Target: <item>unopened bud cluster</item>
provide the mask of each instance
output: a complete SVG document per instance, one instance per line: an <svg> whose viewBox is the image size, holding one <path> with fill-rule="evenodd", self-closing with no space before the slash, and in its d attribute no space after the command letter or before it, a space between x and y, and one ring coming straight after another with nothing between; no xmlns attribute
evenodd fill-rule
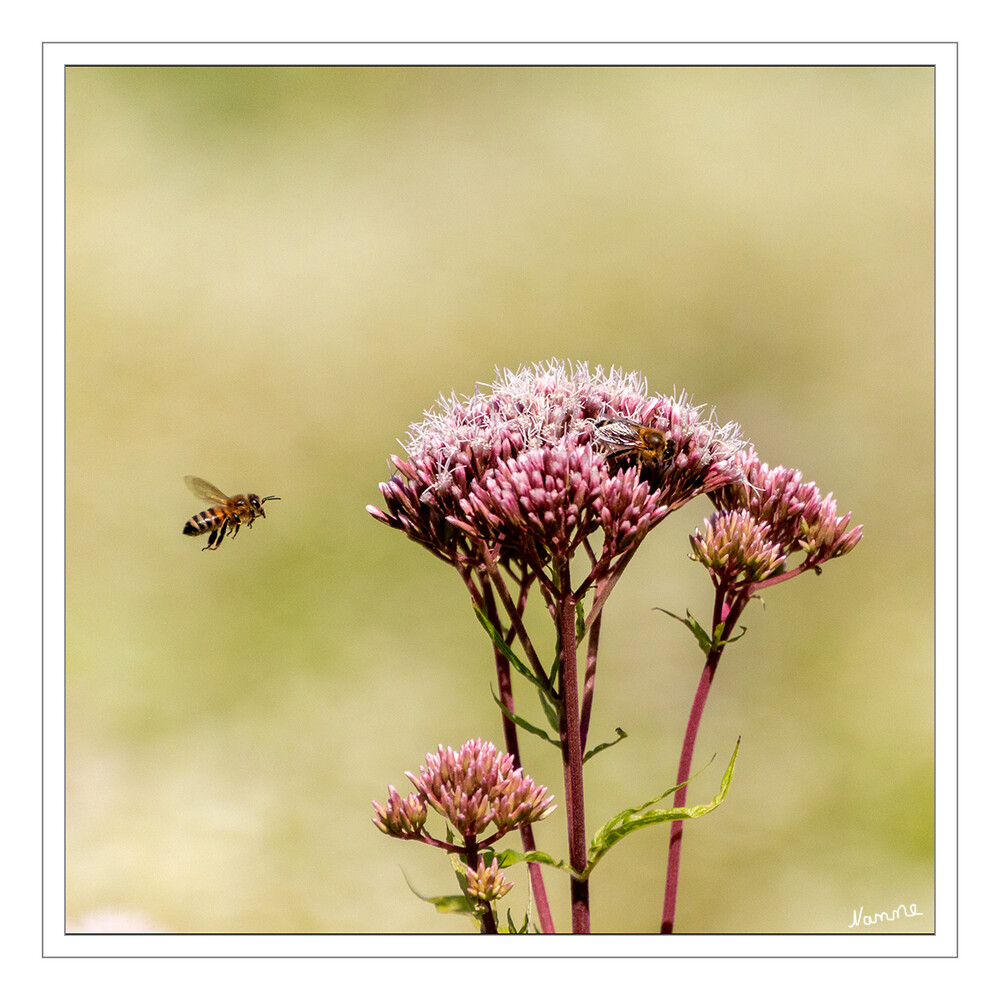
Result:
<svg viewBox="0 0 1000 1000"><path fill-rule="evenodd" d="M546 787L537 785L519 768L515 768L512 755L500 752L491 742L470 740L457 750L440 746L437 753L428 754L419 774L406 773L417 790L404 800L390 785L387 805L373 804L376 814L373 820L378 828L389 835L409 839L422 836L428 807L443 816L463 841L481 836L491 825L496 829L490 840L523 826L539 821L552 813L556 806Z"/></svg>
<svg viewBox="0 0 1000 1000"><path fill-rule="evenodd" d="M388 789L389 793L387 804L383 806L376 802L372 802L376 812L373 822L383 832L393 836L406 838L420 835L425 824L427 813L426 802L416 793L409 794L404 800L391 784Z"/></svg>
<svg viewBox="0 0 1000 1000"><path fill-rule="evenodd" d="M513 883L507 881L496 859L487 867L484 860L480 857L478 868L466 867L465 876L469 894L476 898L485 902L492 902L500 899L513 888Z"/></svg>
<svg viewBox="0 0 1000 1000"><path fill-rule="evenodd" d="M694 558L706 566L716 580L729 586L758 583L781 571L790 557L801 556L803 560L795 568L797 572L818 568L822 563L850 552L862 538L861 526L849 529L850 513L839 518L832 494L823 497L814 483L803 483L801 471L779 467L771 469L750 450L740 456L745 474L744 482L727 486L711 496L719 509L691 539Z"/></svg>
<svg viewBox="0 0 1000 1000"><path fill-rule="evenodd" d="M714 579L724 580L731 585L737 582L755 582L765 579L782 565L784 557L782 546L771 541L766 526L747 511L719 512L705 521L705 533L698 532L690 538L695 558L708 568Z"/></svg>

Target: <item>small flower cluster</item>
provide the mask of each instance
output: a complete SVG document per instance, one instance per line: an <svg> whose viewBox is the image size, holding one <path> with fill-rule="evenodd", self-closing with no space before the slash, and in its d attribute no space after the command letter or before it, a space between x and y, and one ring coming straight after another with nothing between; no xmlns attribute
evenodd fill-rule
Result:
<svg viewBox="0 0 1000 1000"><path fill-rule="evenodd" d="M757 582L766 578L782 566L784 559L784 547L771 541L765 525L746 510L719 512L705 521L705 534L698 532L690 538L695 558L707 567L715 580L725 580L731 585L741 582Z"/></svg>
<svg viewBox="0 0 1000 1000"><path fill-rule="evenodd" d="M380 830L394 837L432 841L423 831L428 806L446 819L463 841L480 836L492 824L497 831L482 843L492 842L508 832L543 819L557 808L544 786L538 786L519 768L515 768L512 755L500 752L492 743L476 739L468 741L458 751L440 746L437 753L427 755L418 775L405 772L418 791L404 799L390 785L388 803L384 806L373 802L376 814L373 821Z"/></svg>
<svg viewBox="0 0 1000 1000"><path fill-rule="evenodd" d="M716 581L730 588L757 584L810 570L818 570L822 563L851 551L862 538L861 526L848 530L851 515L837 516L836 503L832 495L822 496L814 483L803 483L801 471L779 467L770 470L751 449L740 456L746 480L720 489L712 498L720 510L705 522L705 532L692 535L693 558L705 565ZM796 555L804 555L802 562L786 573L787 560Z"/></svg>
<svg viewBox="0 0 1000 1000"><path fill-rule="evenodd" d="M480 858L478 868L466 867L465 876L469 894L474 897L485 902L492 902L500 899L513 888L513 883L508 881L499 867L498 859L494 858L490 866L486 866L484 859Z"/></svg>
<svg viewBox="0 0 1000 1000"><path fill-rule="evenodd" d="M427 815L427 808L425 800L413 792L404 799L391 784L388 788L389 796L386 806L373 802L376 814L372 821L383 833L402 838L419 837L422 833Z"/></svg>
<svg viewBox="0 0 1000 1000"><path fill-rule="evenodd" d="M736 425L719 426L682 394L677 399L650 395L640 374L553 362L500 373L493 385L464 399L452 395L410 428L406 458L391 457L396 473L380 485L386 511L370 506L368 511L384 524L399 529L443 559L457 565L479 565L487 549L536 571L551 557L566 559L597 529L604 529L604 561L632 547L668 513L697 495L740 481L743 473L736 457L743 443ZM652 468L607 460L598 432L599 425L618 420L640 428L651 428L669 442L669 459Z"/></svg>

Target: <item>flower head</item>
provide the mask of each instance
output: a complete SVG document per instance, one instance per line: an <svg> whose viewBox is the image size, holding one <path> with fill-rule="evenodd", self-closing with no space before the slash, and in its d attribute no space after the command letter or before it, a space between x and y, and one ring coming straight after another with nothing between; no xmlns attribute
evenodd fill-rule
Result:
<svg viewBox="0 0 1000 1000"><path fill-rule="evenodd" d="M419 775L407 774L422 799L449 822L458 834L465 838L477 836L494 824L499 835L549 816L556 807L544 786L538 786L517 767L511 754L501 753L492 743L476 739L469 741L458 750L439 746L437 754L428 754Z"/></svg>
<svg viewBox="0 0 1000 1000"><path fill-rule="evenodd" d="M720 510L705 522L705 533L697 532L691 540L695 558L706 566L716 579L730 586L759 583L780 573L789 558L798 555L804 556L794 573L819 568L822 563L851 551L862 538L861 526L848 530L851 515L837 516L836 503L832 495L822 496L814 483L803 483L801 471L779 467L770 470L751 449L740 455L746 478L714 493L712 498Z"/></svg>
<svg viewBox="0 0 1000 1000"><path fill-rule="evenodd" d="M682 394L676 398L650 395L640 374L553 362L498 373L495 381L467 398L445 397L409 433L406 458L392 457L396 472L380 486L386 509L367 508L381 522L399 529L446 561L476 565L486 549L536 569L550 558L567 558L597 529L604 531L603 555L607 559L630 548L671 511L693 497L739 481L744 474L736 456L743 445L737 425L719 426ZM638 445L634 457L623 444L630 430L657 442L654 461ZM608 425L615 425L614 447L609 447Z"/></svg>

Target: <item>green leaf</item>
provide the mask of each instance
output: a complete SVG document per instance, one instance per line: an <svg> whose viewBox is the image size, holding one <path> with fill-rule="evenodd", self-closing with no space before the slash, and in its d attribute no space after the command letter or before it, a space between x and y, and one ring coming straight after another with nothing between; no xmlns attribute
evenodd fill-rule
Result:
<svg viewBox="0 0 1000 1000"><path fill-rule="evenodd" d="M490 690L494 701L506 717L525 730L543 739L553 745L561 748L561 743L557 738L553 738L547 731L530 723L507 708L498 697L491 686Z"/></svg>
<svg viewBox="0 0 1000 1000"><path fill-rule="evenodd" d="M520 928L514 924L510 909L508 907L507 914L507 926L498 926L498 933L505 934L526 934L530 933L528 914L524 914L524 919Z"/></svg>
<svg viewBox="0 0 1000 1000"><path fill-rule="evenodd" d="M481 624L488 634L496 647L515 669L535 685L541 687L541 683L532 670L520 660L495 627L478 607L472 606Z"/></svg>
<svg viewBox="0 0 1000 1000"><path fill-rule="evenodd" d="M561 663L561 659L559 651L557 650L553 663L553 664L548 676L548 682L550 691L554 694L556 687L556 682L558 677L559 667Z"/></svg>
<svg viewBox="0 0 1000 1000"><path fill-rule="evenodd" d="M465 895L449 896L424 896L416 890L404 872L404 877L411 892L420 899L433 905L438 913L471 915L474 911Z"/></svg>
<svg viewBox="0 0 1000 1000"><path fill-rule="evenodd" d="M740 744L739 738L720 785L720 791L709 804L689 807L653 810L649 807L671 794L680 786L675 786L638 807L624 810L610 820L595 834L588 853L587 876L598 862L616 843L635 830L660 823L699 818L714 810L727 796Z"/></svg>
<svg viewBox="0 0 1000 1000"><path fill-rule="evenodd" d="M720 792L707 804L676 809L649 810L651 806L676 791L681 785L674 786L637 807L624 810L607 822L596 834L589 849L586 869L581 873L576 872L568 863L556 860L544 852L534 851L523 853L508 849L497 854L501 868L506 868L518 863L535 862L565 871L581 881L588 879L599 860L620 840L635 830L660 823L699 818L714 810L727 796L740 743L738 739L734 752L720 784Z"/></svg>
<svg viewBox="0 0 1000 1000"><path fill-rule="evenodd" d="M535 862L553 867L567 872L576 877L577 873L568 863L553 859L550 855L540 851L520 852L510 849L497 854L500 868L507 868L519 863Z"/></svg>
<svg viewBox="0 0 1000 1000"><path fill-rule="evenodd" d="M615 745L620 742L629 735L620 727L616 727L615 731L618 736L618 739L600 744L585 753L583 760L584 764L593 757L602 751Z"/></svg>
<svg viewBox="0 0 1000 1000"><path fill-rule="evenodd" d="M577 603L575 607L576 619L576 640L578 644L582 639L586 631L585 624L585 617L582 603Z"/></svg>
<svg viewBox="0 0 1000 1000"><path fill-rule="evenodd" d="M559 725L558 711L552 702L551 697L539 686L537 689L539 700L550 726L553 730L558 731Z"/></svg>
<svg viewBox="0 0 1000 1000"><path fill-rule="evenodd" d="M516 670L529 680L536 687L543 710L552 729L559 730L558 714L553 701L554 667L553 676L549 681L548 687L540 681L533 671L521 661L481 610L474 606L474 610L480 622L489 635L495 645ZM526 722L525 727L532 731L529 726Z"/></svg>
<svg viewBox="0 0 1000 1000"><path fill-rule="evenodd" d="M738 635L732 636L728 639L724 640L721 639L721 634L724 629L725 623L721 623L716 627L715 634L716 646L722 646L728 644L734 643L740 639L746 634L747 626L740 626L741 631Z"/></svg>
<svg viewBox="0 0 1000 1000"><path fill-rule="evenodd" d="M665 609L659 608L654 608L681 622L695 635L702 653L707 655L727 644L737 641L747 632L746 626L741 626L741 633L724 641L721 637L725 627L725 622L719 623L714 630L714 634L711 638L703 627L699 624L689 610L683 618Z"/></svg>
<svg viewBox="0 0 1000 1000"><path fill-rule="evenodd" d="M695 636L702 651L706 656L711 652L713 647L712 640L707 633L694 617L688 609L686 617L682 618L678 615L663 608L653 608L664 613L685 625Z"/></svg>

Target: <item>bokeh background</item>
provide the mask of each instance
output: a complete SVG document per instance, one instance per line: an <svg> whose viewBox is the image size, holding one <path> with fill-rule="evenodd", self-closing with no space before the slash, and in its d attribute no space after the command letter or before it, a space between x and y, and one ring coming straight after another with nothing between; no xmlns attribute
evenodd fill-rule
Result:
<svg viewBox="0 0 1000 1000"><path fill-rule="evenodd" d="M924 916L882 930L933 931L933 68L79 67L66 69L67 273L66 362L66 908L71 925L115 909L176 932L472 932L464 918L441 916L413 895L454 892L450 867L436 852L378 834L369 805L438 745L502 736L491 697L492 655L455 572L365 513L407 428L443 392L467 393L501 369L557 357L642 371L653 393L684 389L742 427L767 462L798 467L866 527L863 544L823 572L774 589L742 618L751 631L725 654L700 733L695 766L714 762L695 783L691 801L710 800L738 735L744 741L729 799L685 833L678 932L847 932L852 915L914 903ZM702 498L671 517L643 545L605 612L593 742L624 728L630 738L587 765L589 827L671 785L702 660L687 632L653 606L710 617L708 577L686 557L689 535L712 509ZM604 860L591 881L595 931L655 932L662 902L667 827L637 832ZM202 505L184 489L184 474L204 476L227 491L279 494L265 520L211 554L180 528ZM525 768L563 798L555 751L524 737ZM562 811L537 829L540 847L565 857ZM548 875L559 926L569 928L564 881ZM524 879L503 903L524 909Z"/></svg>

